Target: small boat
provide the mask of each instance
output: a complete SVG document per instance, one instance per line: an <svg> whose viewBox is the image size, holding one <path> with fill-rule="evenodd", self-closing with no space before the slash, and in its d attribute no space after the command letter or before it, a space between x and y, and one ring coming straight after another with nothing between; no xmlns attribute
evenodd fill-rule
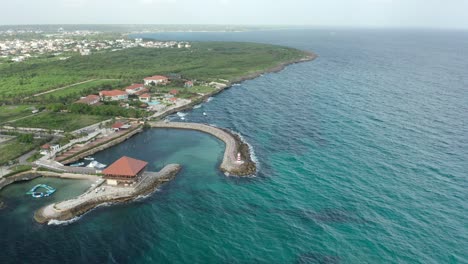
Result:
<svg viewBox="0 0 468 264"><path fill-rule="evenodd" d="M183 117L179 118L182 120L185 120L185 118Z"/></svg>
<svg viewBox="0 0 468 264"><path fill-rule="evenodd" d="M187 115L187 113L179 112L175 113L180 117L183 117Z"/></svg>
<svg viewBox="0 0 468 264"><path fill-rule="evenodd" d="M79 163L74 163L69 165L69 166L74 167L79 167L84 166L84 162L77 162Z"/></svg>
<svg viewBox="0 0 468 264"><path fill-rule="evenodd" d="M85 157L84 160L91 161L95 160L94 159L93 157L89 156L87 157Z"/></svg>
<svg viewBox="0 0 468 264"><path fill-rule="evenodd" d="M203 112L203 115L206 116L207 115L206 112Z"/></svg>
<svg viewBox="0 0 468 264"><path fill-rule="evenodd" d="M87 166L87 167L92 168L102 169L106 167L108 165L100 163L96 161L91 161Z"/></svg>

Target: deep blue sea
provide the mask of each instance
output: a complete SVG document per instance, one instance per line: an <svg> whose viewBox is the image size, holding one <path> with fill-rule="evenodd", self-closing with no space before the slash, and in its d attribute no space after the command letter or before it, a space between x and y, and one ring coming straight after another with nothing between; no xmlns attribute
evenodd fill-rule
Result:
<svg viewBox="0 0 468 264"><path fill-rule="evenodd" d="M97 160L108 163L125 154L147 160L154 171L171 162L182 163L183 169L175 180L163 186L151 196L133 203L98 208L68 225L38 225L32 219L33 211L42 205L64 197L72 197L88 183L83 181L77 185L53 179L38 179L33 182L11 185L0 193L8 207L0 211L0 263L343 263L468 263L468 32L454 31L304 29L234 33L163 33L144 36L160 39L190 40L245 41L279 44L315 52L319 57L313 61L289 66L281 72L268 74L232 87L186 115L186 121L210 123L239 132L252 147L259 162L259 171L255 178L228 178L218 171L224 146L219 140L199 132L161 129L146 131L117 146L97 154ZM37 202L23 193L40 180L60 186L55 196Z"/></svg>

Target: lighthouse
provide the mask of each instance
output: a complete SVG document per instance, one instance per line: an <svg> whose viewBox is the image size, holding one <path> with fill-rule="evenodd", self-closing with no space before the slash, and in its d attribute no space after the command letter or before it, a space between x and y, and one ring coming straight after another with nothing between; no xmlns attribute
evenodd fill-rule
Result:
<svg viewBox="0 0 468 264"><path fill-rule="evenodd" d="M239 152L237 155L237 162L241 162L241 155Z"/></svg>

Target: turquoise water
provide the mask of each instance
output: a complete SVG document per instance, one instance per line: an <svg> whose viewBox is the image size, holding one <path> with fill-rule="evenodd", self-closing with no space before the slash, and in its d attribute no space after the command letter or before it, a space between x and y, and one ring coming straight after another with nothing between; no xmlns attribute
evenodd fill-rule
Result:
<svg viewBox="0 0 468 264"><path fill-rule="evenodd" d="M468 110L468 36L467 32L347 30L290 30L246 33L177 33L152 35L162 39L253 41L287 45L316 52L320 56L315 61L290 66L280 73L268 74L225 91L203 106L187 113L184 120L214 124L240 132L253 147L259 163L259 174L254 178L245 179L225 177L218 169L224 145L216 139L198 132L171 130L149 130L117 146L95 155L98 161L108 163L123 155L148 160L152 171L175 161L183 165L183 170L174 180L149 197L133 203L99 208L85 215L77 222L68 225L42 226L31 222L32 209L18 203L15 216L0 210L0 248L5 249L0 256L0 263L31 262L37 259L50 262L163 263L456 263L468 263L468 164L468 128L466 123Z"/></svg>
<svg viewBox="0 0 468 264"><path fill-rule="evenodd" d="M150 101L152 102L148 102L147 104L152 106L157 105L161 104L160 103L159 101Z"/></svg>

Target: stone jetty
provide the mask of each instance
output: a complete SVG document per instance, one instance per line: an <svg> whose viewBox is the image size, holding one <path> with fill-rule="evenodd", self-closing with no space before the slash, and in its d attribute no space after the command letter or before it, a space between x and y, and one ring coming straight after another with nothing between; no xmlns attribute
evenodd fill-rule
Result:
<svg viewBox="0 0 468 264"><path fill-rule="evenodd" d="M167 122L162 121L160 122L156 122L150 123L151 127L156 128L162 128L183 129L194 130L210 134L223 141L226 145L222 163L221 162L220 168L222 171L230 175L241 176L245 176L254 175L256 172L256 164L253 162L248 144L242 141L240 137L228 130L204 124L197 123ZM237 158L240 152L240 162Z"/></svg>
<svg viewBox="0 0 468 264"><path fill-rule="evenodd" d="M83 194L75 198L57 203L51 204L41 208L35 212L34 217L35 220L40 223L46 223L52 220L67 221L79 216L100 205L107 203L123 202L132 200L140 196L148 194L152 192L161 184L174 178L176 174L180 171L181 166L177 164L169 164L160 171L158 172L144 172L141 179L138 182L131 186L119 186L99 185L89 190Z"/></svg>

